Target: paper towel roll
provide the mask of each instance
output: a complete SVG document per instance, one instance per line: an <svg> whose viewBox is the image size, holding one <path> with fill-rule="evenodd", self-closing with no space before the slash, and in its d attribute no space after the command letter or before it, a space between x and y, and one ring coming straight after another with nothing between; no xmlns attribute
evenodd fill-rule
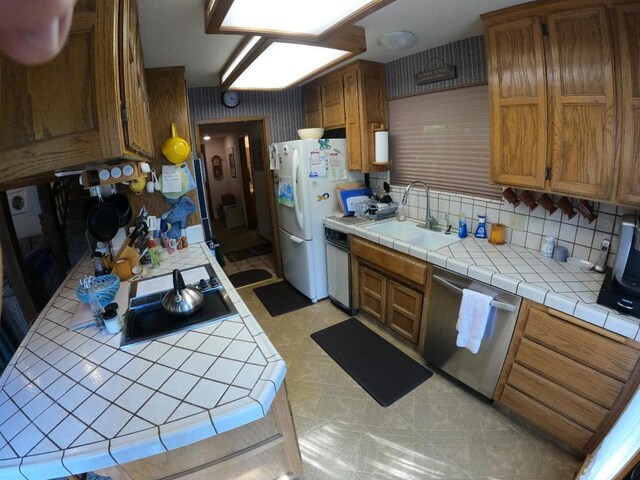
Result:
<svg viewBox="0 0 640 480"><path fill-rule="evenodd" d="M389 141L389 131L376 131L374 139L375 139L375 163L388 163L389 159L389 149L388 145Z"/></svg>

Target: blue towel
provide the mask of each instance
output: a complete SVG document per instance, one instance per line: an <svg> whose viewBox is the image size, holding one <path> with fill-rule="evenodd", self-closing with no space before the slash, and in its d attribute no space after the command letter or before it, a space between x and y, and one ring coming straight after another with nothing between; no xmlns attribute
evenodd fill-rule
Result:
<svg viewBox="0 0 640 480"><path fill-rule="evenodd" d="M182 231L188 227L187 218L188 216L196 211L195 205L191 199L183 195L177 202L170 211L164 214L163 217L171 224L171 228L167 233L168 238L179 239L182 235Z"/></svg>

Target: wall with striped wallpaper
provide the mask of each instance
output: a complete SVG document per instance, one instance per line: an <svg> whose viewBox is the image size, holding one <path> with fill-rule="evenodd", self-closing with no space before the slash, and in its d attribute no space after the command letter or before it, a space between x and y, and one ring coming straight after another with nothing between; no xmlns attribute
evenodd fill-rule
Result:
<svg viewBox="0 0 640 480"><path fill-rule="evenodd" d="M488 83L484 36L476 36L423 51L385 64L385 69L387 92L387 99L392 100L398 98L446 89L484 84ZM443 66L445 63L455 65L457 69L457 77L454 79L418 86L416 82L416 74L423 71Z"/></svg>
<svg viewBox="0 0 640 480"><path fill-rule="evenodd" d="M235 108L228 108L222 105L221 98L221 89L217 87L198 87L188 89L189 102L191 121L194 129L197 121L215 119L255 116L263 116L267 118L269 135L268 143L281 142L297 138L297 129L304 127L304 104L301 87L296 87L283 91L241 91L241 103Z"/></svg>

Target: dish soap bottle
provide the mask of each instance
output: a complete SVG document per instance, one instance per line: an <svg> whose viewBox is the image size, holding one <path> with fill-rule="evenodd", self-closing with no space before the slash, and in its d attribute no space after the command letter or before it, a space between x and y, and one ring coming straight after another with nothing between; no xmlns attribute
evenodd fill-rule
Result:
<svg viewBox="0 0 640 480"><path fill-rule="evenodd" d="M478 218L478 225L476 229L475 236L477 238L487 238L486 229L486 216L479 213Z"/></svg>
<svg viewBox="0 0 640 480"><path fill-rule="evenodd" d="M466 220L462 213L459 215L458 230L458 234L459 238L466 238L468 235Z"/></svg>

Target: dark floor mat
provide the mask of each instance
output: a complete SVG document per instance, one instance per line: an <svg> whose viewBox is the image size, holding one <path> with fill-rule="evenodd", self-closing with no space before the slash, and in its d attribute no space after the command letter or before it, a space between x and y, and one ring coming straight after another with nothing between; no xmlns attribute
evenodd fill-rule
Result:
<svg viewBox="0 0 640 480"><path fill-rule="evenodd" d="M256 288L254 290L259 299L273 318L311 305L313 304L309 299L299 292L286 281L279 282Z"/></svg>
<svg viewBox="0 0 640 480"><path fill-rule="evenodd" d="M381 405L385 407L389 406L421 384L432 376L432 372L425 368L371 330L353 317L345 321L314 333L311 336L325 351L337 363L366 391Z"/></svg>
<svg viewBox="0 0 640 480"><path fill-rule="evenodd" d="M266 280L272 278L272 274L264 269L251 269L229 275L229 279L235 288L239 288L248 285Z"/></svg>
<svg viewBox="0 0 640 480"><path fill-rule="evenodd" d="M257 256L268 254L272 252L272 244L268 243L266 244L262 244L247 248L230 252L225 252L224 251L224 246L222 247L223 251L231 263Z"/></svg>

